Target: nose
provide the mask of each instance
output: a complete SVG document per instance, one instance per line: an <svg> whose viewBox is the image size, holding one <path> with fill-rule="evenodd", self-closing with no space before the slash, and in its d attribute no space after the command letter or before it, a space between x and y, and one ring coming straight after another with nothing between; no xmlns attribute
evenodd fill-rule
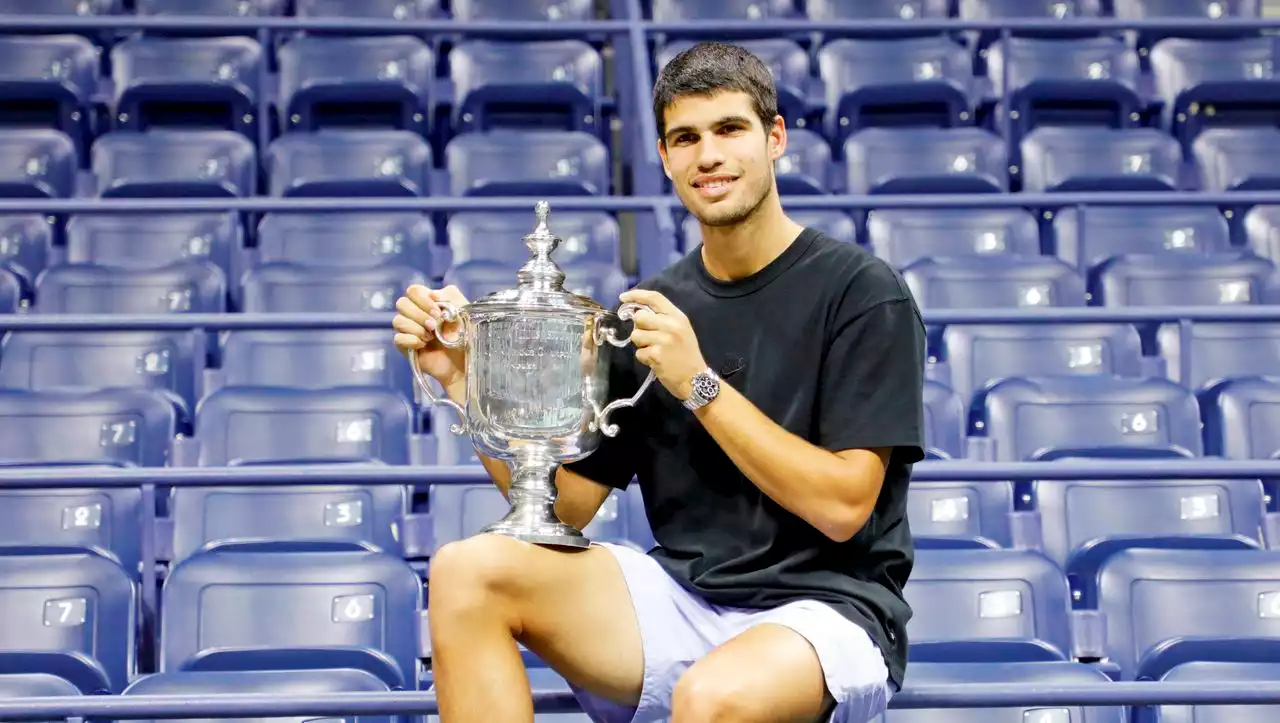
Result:
<svg viewBox="0 0 1280 723"><path fill-rule="evenodd" d="M724 155L722 151L719 147L714 136L709 134L702 137L699 144L699 152L697 161L700 172L708 172L713 170L724 162Z"/></svg>

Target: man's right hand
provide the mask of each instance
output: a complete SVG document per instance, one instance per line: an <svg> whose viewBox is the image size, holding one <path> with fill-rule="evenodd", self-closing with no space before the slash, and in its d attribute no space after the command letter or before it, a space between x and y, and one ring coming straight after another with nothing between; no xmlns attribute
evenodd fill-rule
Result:
<svg viewBox="0 0 1280 723"><path fill-rule="evenodd" d="M458 322L444 322L438 301L445 301L460 309L469 302L456 286L451 285L441 289L429 289L420 285L413 285L396 302L397 316L393 319L394 343L402 354L414 349L419 369L436 380L450 394L461 387L465 378L466 362L466 346L450 349L440 343L435 334L442 334L449 339L454 339L463 330Z"/></svg>

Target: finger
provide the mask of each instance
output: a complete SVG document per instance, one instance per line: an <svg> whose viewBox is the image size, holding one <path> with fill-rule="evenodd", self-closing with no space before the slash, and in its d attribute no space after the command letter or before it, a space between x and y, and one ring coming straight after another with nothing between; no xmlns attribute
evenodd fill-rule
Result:
<svg viewBox="0 0 1280 723"><path fill-rule="evenodd" d="M432 291L424 286L418 285L413 285L406 291L406 295L412 303L423 309L431 318L439 318L440 314L440 309L435 299L432 295Z"/></svg>
<svg viewBox="0 0 1280 723"><path fill-rule="evenodd" d="M428 337L428 332L422 325L403 315L397 315L393 320L393 328L398 332L402 334L411 335L424 340Z"/></svg>
<svg viewBox="0 0 1280 723"><path fill-rule="evenodd" d="M647 366L652 367L655 356L654 351L652 347L638 349L636 356L636 360Z"/></svg>
<svg viewBox="0 0 1280 723"><path fill-rule="evenodd" d="M424 308L416 302L406 297L400 297L395 304L400 316L421 326L425 332L434 333L437 324L432 315L432 311ZM434 302L431 307L434 308Z"/></svg>
<svg viewBox="0 0 1280 723"><path fill-rule="evenodd" d="M631 319L635 329L644 330L653 330L658 329L661 322L661 317L656 313L647 309L638 310Z"/></svg>
<svg viewBox="0 0 1280 723"><path fill-rule="evenodd" d="M441 301L447 301L457 305L464 305L468 303L467 299L462 293L460 288L456 285L450 284L439 290L434 290L431 292L432 298Z"/></svg>
<svg viewBox="0 0 1280 723"><path fill-rule="evenodd" d="M425 348L426 344L422 338L416 335L404 333L397 333L393 340L395 345L398 349L405 350L411 349L414 350Z"/></svg>
<svg viewBox="0 0 1280 723"><path fill-rule="evenodd" d="M678 309L664 296L660 292L644 289L633 289L621 294L620 299L624 302L632 302L646 305L656 312L661 314L678 313Z"/></svg>
<svg viewBox="0 0 1280 723"><path fill-rule="evenodd" d="M661 332L638 329L631 334L631 342L637 349L641 349L653 346L660 340Z"/></svg>

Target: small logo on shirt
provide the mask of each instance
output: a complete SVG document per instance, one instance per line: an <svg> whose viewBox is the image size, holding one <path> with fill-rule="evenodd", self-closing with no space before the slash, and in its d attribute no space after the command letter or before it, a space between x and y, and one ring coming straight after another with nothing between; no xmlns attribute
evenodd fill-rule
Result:
<svg viewBox="0 0 1280 723"><path fill-rule="evenodd" d="M739 353L727 353L721 363L718 372L721 377L726 378L743 370L745 366L745 359Z"/></svg>

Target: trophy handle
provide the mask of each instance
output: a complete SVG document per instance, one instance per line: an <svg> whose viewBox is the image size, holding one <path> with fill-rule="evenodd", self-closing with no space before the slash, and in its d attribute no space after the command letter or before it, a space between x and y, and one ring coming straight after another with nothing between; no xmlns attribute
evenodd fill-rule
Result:
<svg viewBox="0 0 1280 723"><path fill-rule="evenodd" d="M448 406L455 410L460 421L451 425L449 430L455 435L462 435L468 433L468 427L465 409L461 405L445 396L438 395L433 391L429 382L417 364L417 349L408 349L405 353L411 369L415 382L430 406ZM448 348L456 348L463 345L465 341L465 332L460 332L453 340L446 339L444 335L437 333L436 338L444 346ZM443 321L455 321L458 317L457 309L450 303L442 301L438 303L442 310Z"/></svg>
<svg viewBox="0 0 1280 723"><path fill-rule="evenodd" d="M656 379L652 370L633 396L613 401L598 411L590 426L591 431L599 430L604 435L611 438L616 436L619 430L617 424L608 422L608 417L614 410L625 407L633 407ZM613 327L597 328L597 344L607 341L615 347L623 347L631 342L631 334L620 338ZM639 310L651 310L647 305L631 302L620 305L617 314L618 318L625 321L633 318L635 312Z"/></svg>

